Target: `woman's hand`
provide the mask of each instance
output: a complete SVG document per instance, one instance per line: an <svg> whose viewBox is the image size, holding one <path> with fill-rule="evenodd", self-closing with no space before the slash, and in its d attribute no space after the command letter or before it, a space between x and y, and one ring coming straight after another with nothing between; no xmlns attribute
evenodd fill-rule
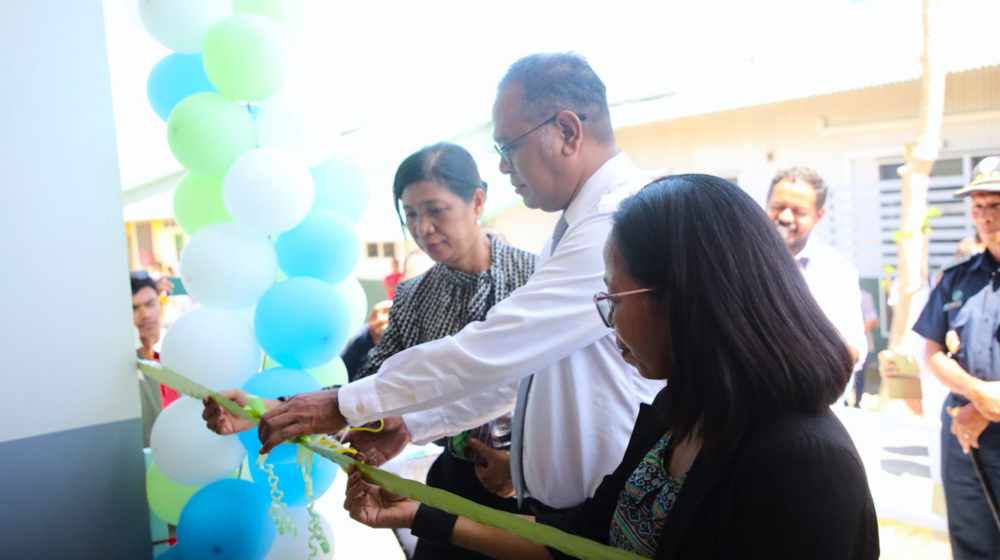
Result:
<svg viewBox="0 0 1000 560"><path fill-rule="evenodd" d="M419 503L389 492L377 486L364 482L354 465L349 465L348 470L348 480L344 508L349 512L352 519L373 528L411 528Z"/></svg>
<svg viewBox="0 0 1000 560"><path fill-rule="evenodd" d="M339 410L338 390L332 389L296 394L263 415L259 425L259 438L262 443L261 454L270 453L273 448L282 443L300 436L308 435L337 433L347 427L348 423Z"/></svg>
<svg viewBox="0 0 1000 560"><path fill-rule="evenodd" d="M473 450L482 456L487 460L487 465L475 465L475 471L482 485L491 492L505 498L514 497L515 491L512 479L510 464L510 455L508 451L494 449L473 438L468 441Z"/></svg>
<svg viewBox="0 0 1000 560"><path fill-rule="evenodd" d="M344 441L351 444L354 448L365 455L367 464L374 466L381 466L399 454L410 441L410 434L401 416L385 417L382 431L375 432L364 430L349 430Z"/></svg>
<svg viewBox="0 0 1000 560"><path fill-rule="evenodd" d="M254 427L255 425L239 417L235 416L208 396L202 399L204 404L203 417L209 429L220 435L229 435L245 431ZM249 394L239 389L232 389L218 393L222 396L231 400L240 406L246 406ZM265 408L273 408L279 402L275 400L264 399Z"/></svg>

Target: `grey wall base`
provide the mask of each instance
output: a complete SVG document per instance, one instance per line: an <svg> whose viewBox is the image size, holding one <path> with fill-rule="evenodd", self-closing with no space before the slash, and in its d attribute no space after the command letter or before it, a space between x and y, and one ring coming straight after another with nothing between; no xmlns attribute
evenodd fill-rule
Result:
<svg viewBox="0 0 1000 560"><path fill-rule="evenodd" d="M0 558L12 560L63 559L150 559L152 553L143 464L141 420L139 418L0 443Z"/></svg>

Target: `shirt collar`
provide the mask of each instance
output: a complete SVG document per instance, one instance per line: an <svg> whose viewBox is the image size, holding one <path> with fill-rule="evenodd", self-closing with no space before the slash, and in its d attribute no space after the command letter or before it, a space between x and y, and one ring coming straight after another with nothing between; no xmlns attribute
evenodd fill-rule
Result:
<svg viewBox="0 0 1000 560"><path fill-rule="evenodd" d="M621 152L608 160L588 178L576 196L566 209L563 215L570 226L586 212L596 201L609 192L609 187L616 182L616 178L629 175L637 171L626 152Z"/></svg>
<svg viewBox="0 0 1000 560"><path fill-rule="evenodd" d="M798 262L802 262L804 258L806 262L811 262L816 256L815 254L821 242L812 235L811 233L801 251L792 257Z"/></svg>
<svg viewBox="0 0 1000 560"><path fill-rule="evenodd" d="M977 261L973 264L973 268L979 268L990 275L995 271L997 271L1000 266L989 250L985 250L973 259Z"/></svg>

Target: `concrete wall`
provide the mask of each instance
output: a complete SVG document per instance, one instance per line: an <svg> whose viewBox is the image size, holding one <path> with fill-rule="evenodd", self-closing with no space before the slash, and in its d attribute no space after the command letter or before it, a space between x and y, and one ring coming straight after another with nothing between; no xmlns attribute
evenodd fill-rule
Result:
<svg viewBox="0 0 1000 560"><path fill-rule="evenodd" d="M0 355L4 356L0 377L0 458L0 558L143 558L151 555L141 444L141 426L130 311L126 245L101 2L97 0L55 0L40 2L0 0L0 75L0 133L0 166L6 173L0 188L0 221L6 238L0 249L4 272L0 278Z"/></svg>

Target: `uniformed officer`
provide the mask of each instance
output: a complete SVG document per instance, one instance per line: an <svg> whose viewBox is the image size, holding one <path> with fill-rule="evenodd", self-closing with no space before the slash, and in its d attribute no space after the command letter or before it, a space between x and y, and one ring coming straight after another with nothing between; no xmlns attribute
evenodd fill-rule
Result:
<svg viewBox="0 0 1000 560"><path fill-rule="evenodd" d="M987 248L984 252L968 256L947 267L914 327L914 331L926 338L926 362L930 370L951 392L942 411L942 469L953 555L956 560L1000 558L1000 533L968 453L970 448L978 448L985 472L994 490L1000 490L1000 416L1000 290L1000 170L1000 157L987 157L975 167L971 184L955 193L956 198L972 197L972 220Z"/></svg>

